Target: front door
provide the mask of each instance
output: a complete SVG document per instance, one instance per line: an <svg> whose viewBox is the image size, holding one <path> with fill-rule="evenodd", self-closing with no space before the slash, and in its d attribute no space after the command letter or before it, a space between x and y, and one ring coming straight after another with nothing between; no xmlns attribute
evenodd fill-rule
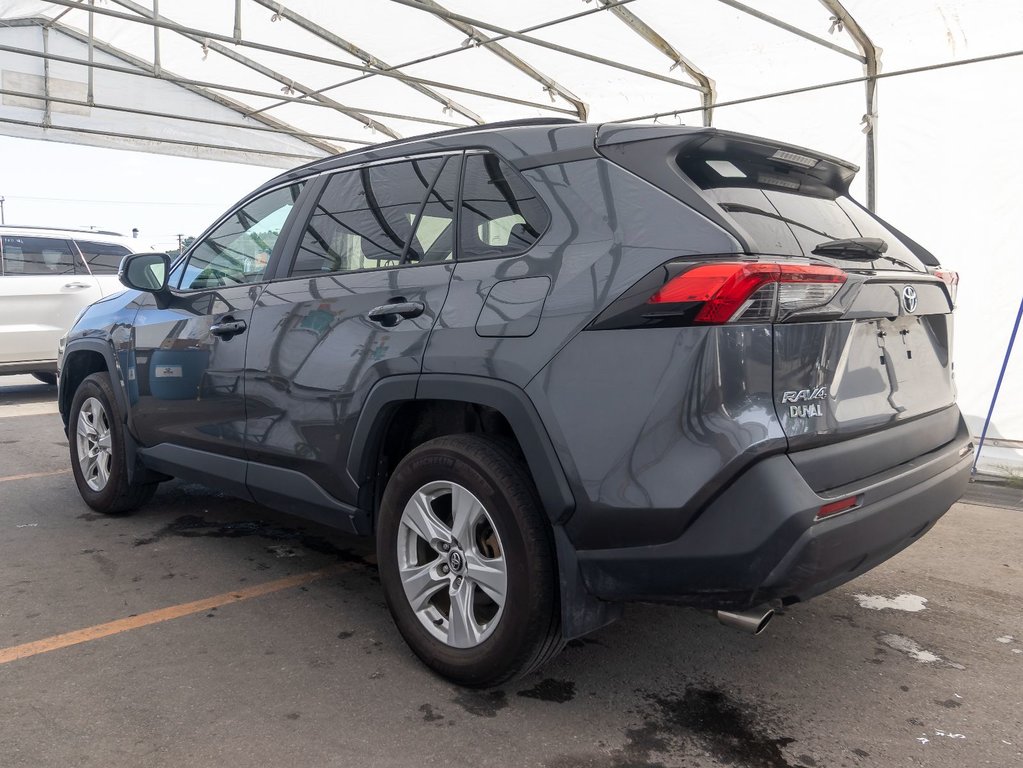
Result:
<svg viewBox="0 0 1023 768"><path fill-rule="evenodd" d="M172 295L167 302L151 295L145 298L135 321L127 374L132 410L132 426L144 447L161 446L153 454L167 462L204 462L200 450L233 460L244 459L245 406L243 369L253 305L265 287L264 279L269 260L301 191L299 183L263 194L234 211L192 248L187 258L171 275ZM237 474L235 491L244 488L244 466L236 461Z"/></svg>
<svg viewBox="0 0 1023 768"><path fill-rule="evenodd" d="M249 407L247 444L252 461L298 471L335 498L354 506L356 487L345 471L350 439L367 394L382 377L420 373L426 343L445 300L453 269L454 207L461 163L461 154L421 158L338 172L329 176L304 228L288 238L295 244L292 262L281 280L270 283L254 310L246 363L246 389ZM274 504L270 482L262 483L256 466L249 473L249 488L255 499Z"/></svg>

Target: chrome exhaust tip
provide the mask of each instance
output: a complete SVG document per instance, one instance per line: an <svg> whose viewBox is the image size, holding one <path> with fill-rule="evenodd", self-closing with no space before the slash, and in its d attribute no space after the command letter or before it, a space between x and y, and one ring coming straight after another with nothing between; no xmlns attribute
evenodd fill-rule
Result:
<svg viewBox="0 0 1023 768"><path fill-rule="evenodd" d="M734 612L719 610L715 612L717 619L723 624L746 632L753 635L758 635L764 631L774 616L774 610L766 606L759 606L745 611Z"/></svg>

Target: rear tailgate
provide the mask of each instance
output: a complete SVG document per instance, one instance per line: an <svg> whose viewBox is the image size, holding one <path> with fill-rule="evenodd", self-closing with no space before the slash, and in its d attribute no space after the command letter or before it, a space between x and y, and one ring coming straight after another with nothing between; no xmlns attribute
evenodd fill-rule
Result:
<svg viewBox="0 0 1023 768"><path fill-rule="evenodd" d="M842 449L842 462L827 462L827 454L816 451L801 462L798 452L792 458L815 491L837 487L915 458L954 439L959 423L951 363L952 319L950 301L941 282L936 279L876 275L857 285L847 285L857 295L847 297L850 306L840 319L824 322L775 324L774 331L774 365L775 409L793 452L872 432L872 439L860 441L863 450ZM911 313L903 296L907 289L916 293L916 305Z"/></svg>
<svg viewBox="0 0 1023 768"><path fill-rule="evenodd" d="M602 126L597 139L598 150L698 210L735 235L748 255L771 262L821 263L844 270L848 279L827 306L779 317L773 325L774 407L789 442L790 457L816 491L836 488L918 457L954 439L959 425L951 363L953 293L935 274L939 266L934 256L847 196L856 166L816 152L743 135L705 129L660 130ZM882 239L887 249L871 258L860 254L813 253L824 242L868 238Z"/></svg>

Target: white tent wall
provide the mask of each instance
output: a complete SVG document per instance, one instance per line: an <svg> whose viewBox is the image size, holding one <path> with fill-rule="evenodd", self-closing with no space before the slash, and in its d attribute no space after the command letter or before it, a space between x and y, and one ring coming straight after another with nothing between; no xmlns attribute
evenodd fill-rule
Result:
<svg viewBox="0 0 1023 768"><path fill-rule="evenodd" d="M159 37L162 66L182 77L226 86L217 93L344 149L455 125L533 116L576 116L586 108L591 121L621 120L661 112L660 123L701 124L703 97L696 77L605 7L614 0L486 0L442 0L447 11L477 20L471 39L465 23L401 0L325 4L316 0L242 0L237 20L234 3L159 0L161 17L200 32L184 34L117 17L149 15L153 0L111 0L93 5L95 37L152 63ZM1020 299L1022 272L1012 239L1023 169L1015 144L1023 129L1018 93L1023 82L1023 57L1016 57L878 80L877 147L877 211L961 273L955 361L960 403L975 435L981 430ZM639 18L716 83L715 126L805 145L865 165L866 141L861 121L867 111L864 82L731 105L727 102L865 76L860 48L821 0L687 0L626 0L622 7ZM1017 51L1023 38L1023 4L1015 0L844 0L844 6L881 51L881 74ZM1023 417L1023 351L1010 361L989 436L998 442L985 447L981 468L1022 467ZM301 138L179 121L140 120L154 136L315 155L324 152ZM147 79L103 75L96 70L97 99L110 97L107 85L126 103L160 103L186 113L212 114L195 94L170 97L176 86ZM60 0L0 0L0 42L10 39L3 20L42 15L85 33L89 7ZM111 129L132 123L131 116L100 117L94 109L91 118L54 112L54 122L74 120ZM51 75L82 81L84 67L54 63ZM806 33L798 35L754 14L769 15ZM856 198L867 201L863 172L852 187ZM245 161L282 165L270 156L245 154ZM152 151L181 152L180 146L145 143ZM497 36L504 58L479 40ZM526 30L535 43L499 30ZM303 27L300 16L323 27L318 31ZM0 69L8 68L11 54L0 53ZM0 133L17 134L16 128L0 123ZM252 123L236 111L229 122ZM576 57L557 45L585 52Z"/></svg>

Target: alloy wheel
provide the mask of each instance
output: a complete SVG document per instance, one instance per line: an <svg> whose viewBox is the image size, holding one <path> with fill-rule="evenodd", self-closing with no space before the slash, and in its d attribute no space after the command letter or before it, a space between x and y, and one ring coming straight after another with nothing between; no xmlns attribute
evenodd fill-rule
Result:
<svg viewBox="0 0 1023 768"><path fill-rule="evenodd" d="M401 515L397 545L399 573L406 598L419 621L432 636L451 647L463 649L478 646L492 634L500 621L506 601L508 584L507 565L500 537L486 508L469 490L453 482L437 481L424 485L410 497Z"/></svg>
<svg viewBox="0 0 1023 768"><path fill-rule="evenodd" d="M110 419L104 405L96 397L89 397L83 402L79 411L76 434L78 461L82 476L91 490L101 492L109 481L113 456L112 452Z"/></svg>

